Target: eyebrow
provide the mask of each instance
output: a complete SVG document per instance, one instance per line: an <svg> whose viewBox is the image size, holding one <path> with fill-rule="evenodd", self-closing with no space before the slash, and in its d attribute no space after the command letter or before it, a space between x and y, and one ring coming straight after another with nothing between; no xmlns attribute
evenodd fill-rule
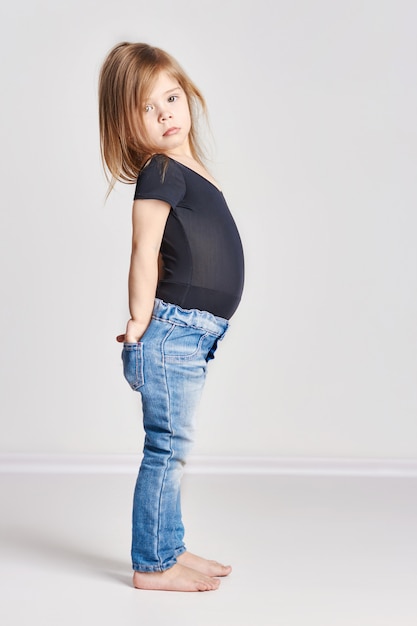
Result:
<svg viewBox="0 0 417 626"><path fill-rule="evenodd" d="M180 85L177 86L168 90L161 95L165 96L175 91L181 90L182 89ZM148 97L143 100L144 104L151 100L151 95L148 96Z"/></svg>
<svg viewBox="0 0 417 626"><path fill-rule="evenodd" d="M181 89L180 85L177 86L165 92L164 95L166 95L174 91L178 91L176 90Z"/></svg>
<svg viewBox="0 0 417 626"><path fill-rule="evenodd" d="M168 90L162 94L164 96L168 94L178 90L181 89L180 85L177 86ZM151 98L151 94L145 99L146 100L150 100Z"/></svg>

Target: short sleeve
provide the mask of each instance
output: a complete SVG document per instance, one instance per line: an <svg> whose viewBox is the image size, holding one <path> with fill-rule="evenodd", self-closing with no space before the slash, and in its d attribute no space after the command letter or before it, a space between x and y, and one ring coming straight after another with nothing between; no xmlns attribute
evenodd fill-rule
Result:
<svg viewBox="0 0 417 626"><path fill-rule="evenodd" d="M153 199L165 201L173 208L182 200L185 194L186 188L183 174L177 164L171 159L161 156L155 156L151 160L140 172L137 181L134 199Z"/></svg>

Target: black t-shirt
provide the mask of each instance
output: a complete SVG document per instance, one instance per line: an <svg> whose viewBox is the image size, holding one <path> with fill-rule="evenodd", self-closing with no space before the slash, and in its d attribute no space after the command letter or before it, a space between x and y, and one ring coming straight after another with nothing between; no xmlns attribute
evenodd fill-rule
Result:
<svg viewBox="0 0 417 626"><path fill-rule="evenodd" d="M139 173L134 199L158 199L169 203L171 207L164 233L161 247L164 269L164 275L158 283L156 296L166 302L178 305L182 308L204 310L228 320L235 311L241 299L244 279L244 262L242 245L237 228L221 191L208 180L193 170L174 160L158 154Z"/></svg>

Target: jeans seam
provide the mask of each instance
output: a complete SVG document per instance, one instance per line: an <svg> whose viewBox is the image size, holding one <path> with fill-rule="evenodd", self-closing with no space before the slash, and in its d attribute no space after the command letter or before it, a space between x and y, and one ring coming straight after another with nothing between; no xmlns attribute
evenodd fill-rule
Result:
<svg viewBox="0 0 417 626"><path fill-rule="evenodd" d="M168 423L170 432L169 439L170 454L167 460L161 484L161 488L158 505L158 516L157 539L157 554L161 566L162 564L160 550L160 539L161 517L162 499L170 462L173 454L172 443L172 436L173 438L172 426L171 397L167 377L166 362L164 352L164 346L166 341L174 329L174 325L172 322L172 328L165 336L161 344L161 357L163 365L165 382L167 397Z"/></svg>

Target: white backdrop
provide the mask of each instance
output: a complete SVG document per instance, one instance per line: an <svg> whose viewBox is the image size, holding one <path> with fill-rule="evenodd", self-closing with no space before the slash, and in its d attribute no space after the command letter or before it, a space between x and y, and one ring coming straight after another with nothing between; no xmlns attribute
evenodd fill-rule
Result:
<svg viewBox="0 0 417 626"><path fill-rule="evenodd" d="M1 452L131 453L142 449L139 400L122 379L119 345L113 340L126 324L132 188L120 186L104 205L106 185L99 158L96 90L99 67L108 50L120 40L143 41L165 48L179 60L207 97L215 146L211 168L221 184L240 229L246 252L247 276L244 298L211 368L200 412L197 454L362 457L417 457L417 288L416 204L417 126L416 36L417 4L403 0L246 0L158 0L72 0L17 0L0 11L2 73L1 124L2 207L1 212Z"/></svg>

